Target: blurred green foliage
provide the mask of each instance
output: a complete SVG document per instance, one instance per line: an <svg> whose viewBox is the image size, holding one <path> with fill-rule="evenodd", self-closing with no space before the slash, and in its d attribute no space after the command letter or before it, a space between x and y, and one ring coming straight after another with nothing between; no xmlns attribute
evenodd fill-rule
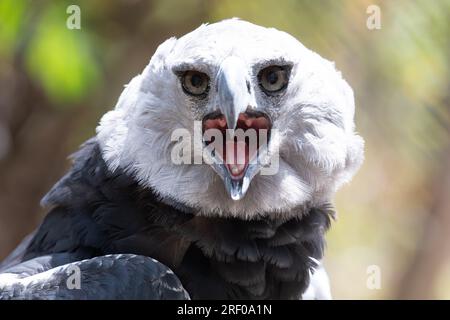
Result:
<svg viewBox="0 0 450 320"><path fill-rule="evenodd" d="M89 32L81 32L81 30L73 30L63 27L66 23L67 15L60 15L66 10L67 6L60 2L52 2L39 18L45 22L37 24L37 28L34 32L34 36L27 49L26 56L27 67L32 77L36 79L43 87L45 91L51 98L55 100L57 106L64 107L66 102L78 102L91 92L96 89L100 79L99 67L100 63L94 58L93 51L94 44L89 38Z"/></svg>
<svg viewBox="0 0 450 320"><path fill-rule="evenodd" d="M21 30L21 26L24 19L26 7L26 2L24 1L5 0L0 2L0 43L1 41L0 50L0 55L5 56L11 56L13 47L17 43L17 39Z"/></svg>
<svg viewBox="0 0 450 320"><path fill-rule="evenodd" d="M26 68L29 74L43 89L46 95L53 101L55 106L64 108L82 100L95 89L100 81L100 62L94 56L95 43L90 39L89 31L71 30L66 27L67 14L66 9L70 3L66 1L51 2L40 8L41 3L29 1L1 0L0 5L0 40L2 44L0 51L9 59L13 59L13 53L24 55ZM35 10L30 10L33 6Z"/></svg>

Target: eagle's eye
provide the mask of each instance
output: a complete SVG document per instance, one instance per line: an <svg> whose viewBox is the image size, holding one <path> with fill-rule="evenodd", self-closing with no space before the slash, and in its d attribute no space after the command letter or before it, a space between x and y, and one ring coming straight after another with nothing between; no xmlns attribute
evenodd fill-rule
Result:
<svg viewBox="0 0 450 320"><path fill-rule="evenodd" d="M209 85L209 78L206 74L196 71L190 70L192 71L186 71L183 75L181 80L183 89L187 93L192 95L199 96L203 95L207 92Z"/></svg>
<svg viewBox="0 0 450 320"><path fill-rule="evenodd" d="M258 77L259 83L263 90L268 93L274 93L280 91L286 87L288 82L288 77L287 72L285 67L279 66L270 66L265 68L259 72Z"/></svg>

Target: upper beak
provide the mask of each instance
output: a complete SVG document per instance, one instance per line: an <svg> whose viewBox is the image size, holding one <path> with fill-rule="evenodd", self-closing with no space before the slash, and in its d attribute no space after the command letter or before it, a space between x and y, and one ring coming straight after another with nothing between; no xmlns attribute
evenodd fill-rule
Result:
<svg viewBox="0 0 450 320"><path fill-rule="evenodd" d="M232 56L224 60L221 65L218 73L216 87L218 91L216 106L225 116L228 129L235 129L239 115L247 110L247 108L254 108L256 104L254 96L251 91L249 76L247 72L247 68L242 60L236 57Z"/></svg>
<svg viewBox="0 0 450 320"><path fill-rule="evenodd" d="M241 59L232 56L225 59L222 63L218 72L216 85L217 91L215 109L209 115L219 114L226 119L226 129L236 129L240 115L247 114L256 108L256 101L250 85L250 79L247 71L247 67ZM251 180L259 172L259 166L257 162L247 163L243 173L238 177L234 176L223 162L217 161L216 156L212 156L213 168L223 180L227 191L233 200L239 200L244 197L249 187Z"/></svg>

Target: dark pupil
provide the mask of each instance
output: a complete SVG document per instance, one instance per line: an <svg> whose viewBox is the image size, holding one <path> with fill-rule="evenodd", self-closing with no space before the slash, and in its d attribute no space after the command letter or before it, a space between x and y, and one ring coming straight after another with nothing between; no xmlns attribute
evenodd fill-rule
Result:
<svg viewBox="0 0 450 320"><path fill-rule="evenodd" d="M267 77L268 82L272 85L278 82L278 76L277 72L270 72Z"/></svg>
<svg viewBox="0 0 450 320"><path fill-rule="evenodd" d="M191 83L194 87L198 88L202 85L203 81L202 77L200 75L196 74L191 77Z"/></svg>

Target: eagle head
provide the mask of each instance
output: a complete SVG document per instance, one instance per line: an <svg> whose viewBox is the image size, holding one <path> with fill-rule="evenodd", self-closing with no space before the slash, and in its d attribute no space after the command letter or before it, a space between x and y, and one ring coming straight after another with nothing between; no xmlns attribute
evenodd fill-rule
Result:
<svg viewBox="0 0 450 320"><path fill-rule="evenodd" d="M333 64L307 48L287 33L259 26L237 19L231 19L200 27L178 39L170 38L159 46L143 73L133 78L121 95L114 110L104 115L97 129L97 136L104 159L111 171L122 169L129 173L143 186L152 190L164 201L183 207L194 208L198 214L240 217L246 219L262 216L288 216L293 214L295 207L328 203L338 187L350 179L362 163L364 140L355 133L354 116L354 99L352 90Z"/></svg>

